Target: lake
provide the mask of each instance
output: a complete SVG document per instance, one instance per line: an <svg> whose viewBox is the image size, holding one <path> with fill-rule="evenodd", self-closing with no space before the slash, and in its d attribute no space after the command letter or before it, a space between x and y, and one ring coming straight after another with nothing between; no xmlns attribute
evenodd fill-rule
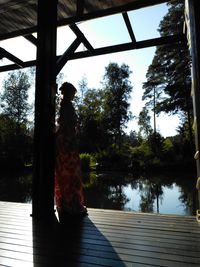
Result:
<svg viewBox="0 0 200 267"><path fill-rule="evenodd" d="M102 173L91 172L91 173L84 174L84 190L86 206L91 208L112 209L131 211L148 212L153 213L187 215L194 215L196 210L197 194L195 187L196 179L195 173L187 172L182 173L156 174L136 174L108 172ZM0 201L31 202L31 188L32 174L30 171L16 174L1 174L0 183Z"/></svg>

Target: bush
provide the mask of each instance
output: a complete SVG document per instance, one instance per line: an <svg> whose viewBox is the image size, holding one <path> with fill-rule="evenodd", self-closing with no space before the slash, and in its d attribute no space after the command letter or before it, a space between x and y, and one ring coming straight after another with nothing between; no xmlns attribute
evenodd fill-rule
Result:
<svg viewBox="0 0 200 267"><path fill-rule="evenodd" d="M81 153L80 156L81 162L81 166L83 171L90 171L92 165L94 161L94 159L92 155L88 153Z"/></svg>
<svg viewBox="0 0 200 267"><path fill-rule="evenodd" d="M129 153L122 152L114 150L115 149L111 149L108 151L102 151L96 155L96 157L98 164L97 168L103 170L114 170L123 171L128 169L130 162L130 157Z"/></svg>

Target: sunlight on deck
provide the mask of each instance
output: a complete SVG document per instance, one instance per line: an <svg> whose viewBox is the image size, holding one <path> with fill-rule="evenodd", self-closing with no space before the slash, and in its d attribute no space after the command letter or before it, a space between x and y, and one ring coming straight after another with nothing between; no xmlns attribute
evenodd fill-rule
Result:
<svg viewBox="0 0 200 267"><path fill-rule="evenodd" d="M58 222L56 216L52 222L44 223L40 222L36 222L30 217L31 209L31 205L27 204L8 202L0 202L0 266L24 267L35 266L88 266L111 266L115 267L134 266L200 266L200 226L194 216L189 216L161 215L129 212L95 209L89 209L89 216L84 218L83 223L70 223L62 227Z"/></svg>

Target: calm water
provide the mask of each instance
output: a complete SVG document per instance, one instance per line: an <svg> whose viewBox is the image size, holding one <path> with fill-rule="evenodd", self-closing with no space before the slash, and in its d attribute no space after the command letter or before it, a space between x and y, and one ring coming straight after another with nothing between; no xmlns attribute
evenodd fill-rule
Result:
<svg viewBox="0 0 200 267"><path fill-rule="evenodd" d="M116 173L107 173L95 175L95 173L88 176L88 184L85 182L85 191L86 203L88 207L101 208L147 212L166 214L192 215L196 213L197 194L195 187L196 179L195 173L193 174L189 173L179 174L181 173L165 175L139 175L133 176L132 174Z"/></svg>
<svg viewBox="0 0 200 267"><path fill-rule="evenodd" d="M84 190L86 203L87 207L124 210L131 211L150 212L164 214L191 215L195 213L197 200L195 185L196 181L195 174L188 173L180 174L181 173L165 175L132 175L133 174L108 172L99 174L94 173L84 174ZM16 174L1 174L0 179L0 201L31 202L31 187L32 173L28 172Z"/></svg>

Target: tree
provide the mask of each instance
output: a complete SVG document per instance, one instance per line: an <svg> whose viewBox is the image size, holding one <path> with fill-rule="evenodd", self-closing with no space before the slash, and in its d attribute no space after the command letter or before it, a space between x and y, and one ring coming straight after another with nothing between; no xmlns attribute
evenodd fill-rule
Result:
<svg viewBox="0 0 200 267"><path fill-rule="evenodd" d="M151 126L150 121L151 118L148 112L148 109L145 107L143 107L143 108L139 115L138 126L139 124L139 134L140 136L143 132L145 138L147 138L151 133L152 135L153 130Z"/></svg>
<svg viewBox="0 0 200 267"><path fill-rule="evenodd" d="M89 89L87 88L81 101L78 101L79 104L77 106L78 110L79 124L79 129L80 147L81 151L86 152L95 152L105 147L107 143L106 132L103 127L102 120L102 109L103 95L103 91L99 89Z"/></svg>
<svg viewBox="0 0 200 267"><path fill-rule="evenodd" d="M134 147L138 145L138 136L136 132L137 131L130 131L129 136L128 134L126 139L128 139L128 144L132 147Z"/></svg>
<svg viewBox="0 0 200 267"><path fill-rule="evenodd" d="M19 133L27 123L27 119L29 112L31 108L30 104L28 102L28 91L31 85L29 81L29 76L25 73L20 70L17 71L9 73L7 78L4 79L3 84L3 92L1 96L1 100L3 103L3 112L12 120L16 123L16 133Z"/></svg>
<svg viewBox="0 0 200 267"><path fill-rule="evenodd" d="M88 89L88 82L86 76L84 75L79 83L79 87L81 95L80 98L81 104L83 102L84 96Z"/></svg>
<svg viewBox="0 0 200 267"><path fill-rule="evenodd" d="M23 166L25 161L31 159L32 140L29 135L27 121L28 123L28 115L31 108L28 102L28 90L30 87L29 76L25 72L19 71L9 73L7 79L4 80L3 85L3 92L1 96L2 104L2 111L3 111L0 115L0 131L1 129L0 140L1 150L0 157L0 161L7 163L12 165L12 168L16 167L17 168Z"/></svg>
<svg viewBox="0 0 200 267"><path fill-rule="evenodd" d="M114 143L119 145L120 148L121 144L121 138L123 133L123 129L126 127L126 123L131 119L131 112L129 112L130 103L128 101L130 98L130 94L132 90L131 84L129 80L129 77L132 72L130 70L128 65L124 64L120 66L116 63L111 63L105 68L105 72L103 84L103 89L105 92L105 99L103 104L104 116L104 123L106 126L109 133L113 135L114 139Z"/></svg>
<svg viewBox="0 0 200 267"><path fill-rule="evenodd" d="M156 97L156 102L155 111L158 113L163 112L171 114L187 114L183 116L187 121L189 125L190 140L192 137L192 128L191 124L192 112L192 101L190 96L191 84L191 75L190 71L191 65L191 61L187 44L183 42L175 45L166 45L158 46L156 49L155 55L146 75L147 79L143 86L144 89L143 100L147 100L146 105L152 108ZM184 1L176 0L168 3L169 8L168 12L161 22L158 30L161 36L171 35L180 33L183 29L184 15Z"/></svg>

